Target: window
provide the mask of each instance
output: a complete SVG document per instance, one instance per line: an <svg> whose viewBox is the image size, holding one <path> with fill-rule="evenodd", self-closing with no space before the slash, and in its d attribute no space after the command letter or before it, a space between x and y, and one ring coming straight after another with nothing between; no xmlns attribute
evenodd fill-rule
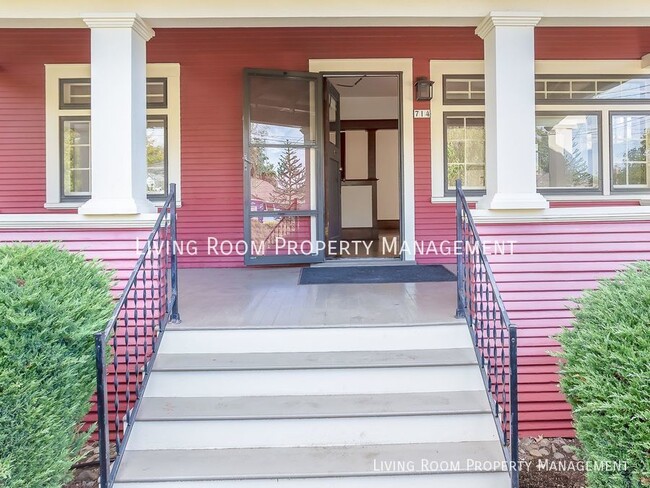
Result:
<svg viewBox="0 0 650 488"><path fill-rule="evenodd" d="M445 161L447 180L447 191L454 192L456 179L460 179L465 189L470 193L485 190L485 122L483 114L467 114L457 113L451 114L447 113L444 117L445 137Z"/></svg>
<svg viewBox="0 0 650 488"><path fill-rule="evenodd" d="M535 81L536 112L536 179L538 192L548 195L614 195L619 192L619 199L650 192L650 152L647 147L650 136L650 76L628 61L537 61ZM455 179L460 178L469 194L483 195L485 191L485 137L484 125L485 87L482 62L468 61L431 61L431 79L442 85L442 96L432 101L432 112L442 114L442 121L431 124L433 174L441 177L432 179L432 196L436 198L453 196ZM574 69L580 74L571 74Z"/></svg>
<svg viewBox="0 0 650 488"><path fill-rule="evenodd" d="M62 168L61 175L62 194L67 197L87 199L90 195L90 183L91 179L90 168L90 117L60 117L60 141Z"/></svg>
<svg viewBox="0 0 650 488"><path fill-rule="evenodd" d="M650 78L646 77L618 76L587 76L583 77L557 76L537 76L535 86L537 102L552 101L571 101L579 103L601 103L606 100L613 100L619 102L650 101Z"/></svg>
<svg viewBox="0 0 650 488"><path fill-rule="evenodd" d="M86 199L90 197L91 162L90 157L90 79L60 79L60 108L62 112L69 110L85 110L89 115L78 117L61 116L60 141L62 154L61 189L62 199ZM166 137L167 126L165 116L148 115L146 136L147 140L147 190L150 198L165 197L167 185L167 168ZM147 79L147 108L166 108L167 99L165 79Z"/></svg>
<svg viewBox="0 0 650 488"><path fill-rule="evenodd" d="M147 192L149 196L158 195L164 196L168 187L167 162L167 116L150 116L147 117L147 128L146 132L147 144L146 148L147 152Z"/></svg>
<svg viewBox="0 0 650 488"><path fill-rule="evenodd" d="M485 88L484 77L481 75L445 75L443 78L443 99L445 104L482 104L485 99Z"/></svg>
<svg viewBox="0 0 650 488"><path fill-rule="evenodd" d="M612 189L617 190L647 190L650 186L649 172L650 158L650 147L648 143L650 139L650 113L612 113L610 123L611 162L612 166Z"/></svg>
<svg viewBox="0 0 650 488"><path fill-rule="evenodd" d="M538 113L536 117L537 182L538 190L564 190L569 189L596 190L600 189L600 141L599 114L568 114L564 113L552 114Z"/></svg>
<svg viewBox="0 0 650 488"><path fill-rule="evenodd" d="M91 197L92 162L91 154L90 99L91 89L89 65L46 65L46 208L77 207ZM180 196L180 68L178 64L147 64L147 123L146 127L147 193L150 200L163 200L170 182L175 182Z"/></svg>

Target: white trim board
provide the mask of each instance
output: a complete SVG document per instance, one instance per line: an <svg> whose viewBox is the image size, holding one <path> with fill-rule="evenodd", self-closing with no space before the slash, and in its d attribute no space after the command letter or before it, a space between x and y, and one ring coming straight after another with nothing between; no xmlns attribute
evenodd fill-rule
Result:
<svg viewBox="0 0 650 488"><path fill-rule="evenodd" d="M411 0L407 2L375 2L369 6L365 0L334 0L316 5L312 2L296 2L292 0L249 0L245 2L234 0L207 1L203 0L186 0L182 2L165 2L110 0L67 0L61 3L49 0L22 0L18 2L4 2L0 7L0 27L85 27L81 18L82 12L112 12L123 10L135 11L153 27L219 27L270 26L300 27L311 26L475 26L492 10L543 11L542 25L565 26L587 26L610 25L645 26L650 23L650 9L646 0L627 0L623 2L612 2L608 0L592 0L587 4L581 1L545 0L458 0L451 2L424 0Z"/></svg>
<svg viewBox="0 0 650 488"><path fill-rule="evenodd" d="M0 214L0 229L30 229L34 230L45 229L151 229L158 217L158 214L141 214L130 217L92 216L92 217L76 214Z"/></svg>
<svg viewBox="0 0 650 488"><path fill-rule="evenodd" d="M385 58L381 59L309 59L309 72L402 72L402 139L401 143L402 155L402 185L401 192L403 221L402 226L404 234L401 239L407 244L406 248L414 251L415 233L415 183L414 150L413 105L413 60L409 58ZM407 251L402 258L407 261L415 261L415 254Z"/></svg>
<svg viewBox="0 0 650 488"><path fill-rule="evenodd" d="M486 224L490 223L507 224L532 223L561 223L584 222L637 221L645 221L650 220L650 206L624 207L603 207L553 208L541 210L492 210L478 209L470 211L476 224Z"/></svg>

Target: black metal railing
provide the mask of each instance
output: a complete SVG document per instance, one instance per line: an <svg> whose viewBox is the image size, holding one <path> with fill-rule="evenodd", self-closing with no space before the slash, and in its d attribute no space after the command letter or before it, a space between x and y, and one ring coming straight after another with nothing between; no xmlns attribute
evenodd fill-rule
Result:
<svg viewBox="0 0 650 488"><path fill-rule="evenodd" d="M104 330L95 334L95 343L97 374L97 402L100 477L100 488L109 488L113 485L140 403L162 336L169 321L179 321L178 302L177 259L175 252L176 234L176 196L175 185L171 183L165 203L118 300L112 316Z"/></svg>
<svg viewBox="0 0 650 488"><path fill-rule="evenodd" d="M456 218L457 240L460 250L457 254L457 317L466 319L480 366L494 417L497 424L500 439L509 468L513 488L519 487L518 465L518 406L517 383L517 336L516 327L510 321L486 255L486 250L478 233L460 182L456 181Z"/></svg>

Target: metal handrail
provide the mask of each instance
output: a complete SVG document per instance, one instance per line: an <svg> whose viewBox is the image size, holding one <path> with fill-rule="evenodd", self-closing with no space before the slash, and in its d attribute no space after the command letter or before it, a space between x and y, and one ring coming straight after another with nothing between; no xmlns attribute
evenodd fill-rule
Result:
<svg viewBox="0 0 650 488"><path fill-rule="evenodd" d="M517 357L517 330L515 325L511 323L500 293L482 241L479 235L460 181L456 181L456 240L461 252L457 252L457 317L466 319L477 357L502 446L510 474L512 488L519 488Z"/></svg>
<svg viewBox="0 0 650 488"><path fill-rule="evenodd" d="M109 488L113 486L124 452L165 328L170 321L179 321L176 243L176 184L170 184L168 195L150 234L119 298L105 329L95 334L95 344L97 379L97 404L99 447L99 488ZM115 458L111 465L111 441L115 447ZM112 378L110 392L107 378L110 374ZM109 409L109 396L113 402Z"/></svg>

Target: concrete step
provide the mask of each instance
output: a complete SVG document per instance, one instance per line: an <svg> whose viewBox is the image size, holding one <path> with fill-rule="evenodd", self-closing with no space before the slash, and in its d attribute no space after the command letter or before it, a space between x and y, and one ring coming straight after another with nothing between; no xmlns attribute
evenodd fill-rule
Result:
<svg viewBox="0 0 650 488"><path fill-rule="evenodd" d="M210 420L196 421L192 420L135 422L127 447L130 450L203 449L222 448L249 448L352 445L480 441L497 440L494 420L490 412L478 414L444 415L321 418L224 420Z"/></svg>
<svg viewBox="0 0 650 488"><path fill-rule="evenodd" d="M169 397L172 392L175 397L227 397L252 396L319 395L406 393L455 391L473 391L484 390L484 385L479 368L475 365L456 365L452 366L439 366L363 368L306 369L294 370L198 371L156 371L150 377L144 397Z"/></svg>
<svg viewBox="0 0 650 488"><path fill-rule="evenodd" d="M230 397L214 398L150 397L144 398L138 412L137 421L253 419L304 418L425 415L425 414L438 415L477 413L488 413L490 409L485 391L458 391L435 393L409 393L374 395L333 395Z"/></svg>
<svg viewBox="0 0 650 488"><path fill-rule="evenodd" d="M476 363L476 356L473 348L451 348L442 349L371 351L300 352L195 354L159 354L154 364L153 371L193 371L244 370L348 368L418 366L468 365Z"/></svg>
<svg viewBox="0 0 650 488"><path fill-rule="evenodd" d="M256 488L510 488L510 478L508 474L503 472L493 472L489 473L460 473L425 475L420 474L414 475L372 476L362 477L358 476L342 477L264 479L223 480L148 482L119 482L113 485L114 488Z"/></svg>
<svg viewBox="0 0 650 488"><path fill-rule="evenodd" d="M117 483L167 481L266 480L274 483L278 480L291 479L329 478L331 486L340 486L338 481L348 477L368 477L368 481L380 478L411 474L414 481L422 475L457 476L462 473L470 473L474 479L473 487L481 486L480 481L483 474L504 472L503 454L498 443L473 441L456 443L418 443L383 445L366 444L361 446L303 447L260 449L217 449L197 450L127 451L120 467ZM360 486L371 486L370 482Z"/></svg>
<svg viewBox="0 0 650 488"><path fill-rule="evenodd" d="M447 324L407 326L300 328L227 329L190 330L172 329L167 330L159 351L160 354L225 354L287 352L380 351L435 349L453 349L471 347L471 339L466 325L459 322Z"/></svg>

